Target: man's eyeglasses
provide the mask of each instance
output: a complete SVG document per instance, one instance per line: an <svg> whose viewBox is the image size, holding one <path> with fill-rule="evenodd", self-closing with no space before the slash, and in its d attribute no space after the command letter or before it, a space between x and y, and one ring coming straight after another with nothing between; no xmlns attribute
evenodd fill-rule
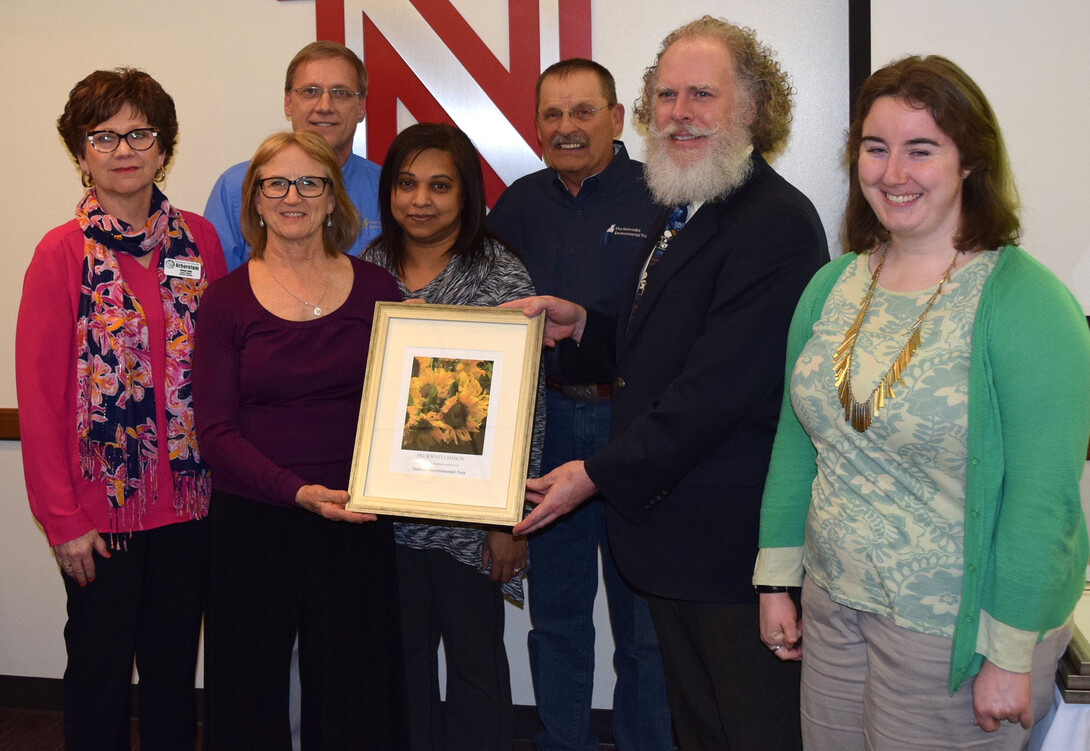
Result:
<svg viewBox="0 0 1090 751"><path fill-rule="evenodd" d="M580 106L568 111L555 109L549 110L538 115L539 120L546 124L559 124L562 120L565 114L575 121L582 122L587 122L593 119L597 112L603 110L610 109L615 105L604 105L599 107Z"/></svg>
<svg viewBox="0 0 1090 751"><path fill-rule="evenodd" d="M310 87L296 88L291 89L302 99L307 100L315 100L320 98L323 94L328 93L331 99L338 102L347 102L357 97L362 93L359 91L354 91L347 88L337 87L327 89L315 86L308 86Z"/></svg>
<svg viewBox="0 0 1090 751"><path fill-rule="evenodd" d="M322 177L310 176L302 176L290 181L285 177L272 177L256 180L261 193L267 198L274 199L283 198L288 194L290 187L294 185L299 196L306 198L316 198L323 194L330 179Z"/></svg>
<svg viewBox="0 0 1090 751"><path fill-rule="evenodd" d="M151 148L157 141L159 134L159 129L152 127L137 128L123 134L110 130L100 130L89 132L86 137L93 149L101 153L110 153L116 150L122 140L126 140L130 148L136 151L145 151Z"/></svg>

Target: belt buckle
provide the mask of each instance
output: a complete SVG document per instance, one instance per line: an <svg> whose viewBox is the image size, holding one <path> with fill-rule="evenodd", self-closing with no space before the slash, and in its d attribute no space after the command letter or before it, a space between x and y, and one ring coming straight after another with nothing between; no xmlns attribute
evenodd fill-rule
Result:
<svg viewBox="0 0 1090 751"><path fill-rule="evenodd" d="M596 384L561 384L561 395L566 399L570 401L591 402L599 400L598 385Z"/></svg>

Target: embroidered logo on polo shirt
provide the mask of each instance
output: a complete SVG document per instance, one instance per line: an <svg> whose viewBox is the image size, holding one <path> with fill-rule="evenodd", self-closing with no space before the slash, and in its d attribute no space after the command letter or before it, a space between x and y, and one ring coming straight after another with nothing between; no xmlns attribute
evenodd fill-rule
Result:
<svg viewBox="0 0 1090 751"><path fill-rule="evenodd" d="M613 223L606 231L607 240L611 237L625 238L644 239L647 237L646 232L637 227L622 227Z"/></svg>

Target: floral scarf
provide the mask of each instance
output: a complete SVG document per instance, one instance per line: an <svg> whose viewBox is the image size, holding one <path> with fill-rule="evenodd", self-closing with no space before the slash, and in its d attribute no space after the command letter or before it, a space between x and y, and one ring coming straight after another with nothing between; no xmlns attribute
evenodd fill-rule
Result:
<svg viewBox="0 0 1090 751"><path fill-rule="evenodd" d="M111 533L119 531L143 516L147 499L155 497L158 466L156 399L164 399L171 472L174 483L173 505L178 512L198 519L206 514L211 485L208 467L201 461L194 428L190 371L198 300L208 284L202 263L197 280L165 275L164 264L167 260L199 261L199 252L184 219L154 185L149 216L145 226L136 229L102 210L92 187L77 206L76 217L85 235L85 257L77 326L77 395L76 428L83 478L106 481L108 501L114 513ZM165 324L166 365L164 394L155 394L147 322L142 307L122 277L116 256L119 252L138 257L161 247L157 269Z"/></svg>

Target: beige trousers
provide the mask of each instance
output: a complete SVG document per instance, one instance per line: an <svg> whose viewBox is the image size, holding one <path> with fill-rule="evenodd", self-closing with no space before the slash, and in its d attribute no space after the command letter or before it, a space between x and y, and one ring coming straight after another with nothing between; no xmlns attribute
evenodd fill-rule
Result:
<svg viewBox="0 0 1090 751"><path fill-rule="evenodd" d="M991 751L1018 751L1027 745L1031 731L1005 721L996 732L986 733L973 724L972 681L967 681L950 697L947 686L952 640L903 629L884 617L842 606L832 601L825 591L806 579L802 599L804 645L802 673L801 710L804 748L808 751L934 751L940 749L987 749ZM1042 640L1035 648L1031 674L1034 721L1043 719L1051 706L1057 661L1071 638L1069 628Z"/></svg>

